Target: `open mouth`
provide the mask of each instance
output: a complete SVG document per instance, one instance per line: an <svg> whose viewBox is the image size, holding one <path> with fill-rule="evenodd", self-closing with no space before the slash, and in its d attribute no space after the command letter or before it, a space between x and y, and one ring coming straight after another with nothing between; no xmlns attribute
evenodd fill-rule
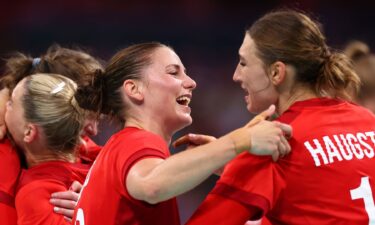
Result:
<svg viewBox="0 0 375 225"><path fill-rule="evenodd" d="M181 96L176 99L177 103L184 106L188 106L191 101L191 97L189 96L183 95L185 96Z"/></svg>
<svg viewBox="0 0 375 225"><path fill-rule="evenodd" d="M249 93L247 89L241 86L241 88L242 88L246 95L247 97L249 94Z"/></svg>

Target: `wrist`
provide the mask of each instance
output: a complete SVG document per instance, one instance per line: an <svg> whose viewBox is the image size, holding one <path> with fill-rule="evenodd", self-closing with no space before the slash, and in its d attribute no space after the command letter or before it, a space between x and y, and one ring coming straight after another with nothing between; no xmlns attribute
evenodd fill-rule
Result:
<svg viewBox="0 0 375 225"><path fill-rule="evenodd" d="M240 128L238 129L237 129L228 134L228 136L232 142L233 143L233 147L236 154L236 155L240 154L245 151L251 149L251 141L249 133L246 128Z"/></svg>

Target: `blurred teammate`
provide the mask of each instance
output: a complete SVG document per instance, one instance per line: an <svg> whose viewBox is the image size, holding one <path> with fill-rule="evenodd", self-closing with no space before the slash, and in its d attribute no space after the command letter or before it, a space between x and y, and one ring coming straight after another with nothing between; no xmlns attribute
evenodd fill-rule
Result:
<svg viewBox="0 0 375 225"><path fill-rule="evenodd" d="M5 109L5 105L9 98L9 89L12 90L18 82L28 75L38 73L55 73L62 74L72 79L80 84L90 82L92 78L93 71L102 69L102 67L99 61L82 51L64 48L57 45L53 45L39 58L32 58L23 54L19 53L8 59L5 68L5 74L1 79L0 83L2 89L0 93L0 138L3 139L6 132L6 127L4 121ZM15 224L16 219L14 205L15 187L21 168L17 151L7 144L8 141L5 139L6 144L0 148L1 160L1 167L0 192L0 210L0 217L3 224ZM86 119L82 134L82 144L79 148L79 158L77 158L81 163L91 164L102 147L96 145L87 135L96 135L97 131L97 117L93 117L97 114L89 113L86 114ZM54 208L55 212L71 217L73 213L72 209L72 205L78 196L72 192L65 192L61 193L55 193L50 202L57 207ZM22 159L22 154L19 154Z"/></svg>
<svg viewBox="0 0 375 225"><path fill-rule="evenodd" d="M375 54L371 53L369 47L365 43L358 41L352 41L345 47L344 53L351 59L354 64L354 67L359 76L361 80L361 87L359 92L357 96L354 100L359 104L367 108L375 114Z"/></svg>

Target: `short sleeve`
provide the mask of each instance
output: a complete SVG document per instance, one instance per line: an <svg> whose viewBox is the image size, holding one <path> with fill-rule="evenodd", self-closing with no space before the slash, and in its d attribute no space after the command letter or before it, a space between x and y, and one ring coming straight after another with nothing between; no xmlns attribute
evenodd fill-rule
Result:
<svg viewBox="0 0 375 225"><path fill-rule="evenodd" d="M165 159L169 157L169 151L168 147L165 142L162 138L156 135L149 132L140 131L132 135L132 138L128 138L125 142L120 142L114 147L122 150L115 150L116 154L112 154L112 159L116 163L115 170L118 171L118 178L121 184L121 187L125 187L125 178L132 166L140 160L147 158L156 158Z"/></svg>
<svg viewBox="0 0 375 225"><path fill-rule="evenodd" d="M259 209L264 216L274 204L277 199L280 192L285 185L283 177L277 169L274 162L272 161L271 157L265 156L254 156L247 153L243 153L230 162L225 168L221 177L212 191L211 194L217 194L229 198L249 207L255 207Z"/></svg>
<svg viewBox="0 0 375 225"><path fill-rule="evenodd" d="M34 181L22 187L19 191L16 196L16 207L18 218L18 225L44 225L48 224L61 225L65 225L69 224L64 218L64 216L59 214L54 213L53 209L53 205L49 202L52 193L62 191L66 191L65 187L57 182L49 181L45 181L37 180L39 181Z"/></svg>

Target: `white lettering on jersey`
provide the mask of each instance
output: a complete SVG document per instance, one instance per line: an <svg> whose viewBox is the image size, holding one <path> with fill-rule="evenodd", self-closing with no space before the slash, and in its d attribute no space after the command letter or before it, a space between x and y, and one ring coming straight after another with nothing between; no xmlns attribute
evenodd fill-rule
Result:
<svg viewBox="0 0 375 225"><path fill-rule="evenodd" d="M369 220L368 224L371 225L375 225L375 206L372 192L369 180L369 177L362 177L361 180L359 187L358 187L354 189L350 190L351 199L354 200L363 199L364 203L365 209L367 213Z"/></svg>
<svg viewBox="0 0 375 225"><path fill-rule="evenodd" d="M367 149L363 150L365 155L369 158L373 158L374 156L374 151L371 147L370 145L365 142L367 139L366 135L362 133L358 133L357 136L357 138L360 144L366 148Z"/></svg>
<svg viewBox="0 0 375 225"><path fill-rule="evenodd" d="M339 139L338 135L333 135L334 138L336 143L340 150L341 155L342 155L345 160L351 160L353 158L353 154L351 150L350 152L350 148L345 139L343 141L343 146ZM345 145L345 150L344 148Z"/></svg>
<svg viewBox="0 0 375 225"><path fill-rule="evenodd" d="M84 212L82 208L78 208L77 211L77 213L75 219L75 225L85 225ZM79 202L82 194L85 188L88 184L89 180L90 180L91 172L93 169L95 165L96 160L95 160L90 169L87 175L84 183L82 187L78 197L77 204L77 206Z"/></svg>
<svg viewBox="0 0 375 225"><path fill-rule="evenodd" d="M321 165L319 157L319 155L323 158L324 164L328 164L328 161L326 156L321 145L317 139L314 139L313 141L316 147L317 148L313 148L309 142L307 140L304 144L305 146L309 151L314 160L316 166L320 166Z"/></svg>
<svg viewBox="0 0 375 225"><path fill-rule="evenodd" d="M353 134L349 133L346 135L346 139L348 140L349 145L350 145L353 152L356 157L356 158L361 159L363 159L364 155L363 151L360 147L359 144L355 143L357 142L357 139Z"/></svg>
<svg viewBox="0 0 375 225"><path fill-rule="evenodd" d="M329 161L329 163L333 163L334 161L334 157L335 157L340 161L342 161L343 160L341 155L340 154L338 150L334 144L328 136L324 136L323 138L328 155Z"/></svg>
<svg viewBox="0 0 375 225"><path fill-rule="evenodd" d="M76 219L75 224L76 225L85 225L84 217L84 213L82 209L80 207L77 211Z"/></svg>
<svg viewBox="0 0 375 225"><path fill-rule="evenodd" d="M337 134L330 136L324 136L321 138L316 138L304 142L304 145L309 152L314 161L316 167L320 167L323 163L324 165L345 160L352 160L354 157L358 159L369 158L373 158L375 155L374 149L375 143L375 134L372 130L368 132L359 132L355 134L350 133L344 134Z"/></svg>

